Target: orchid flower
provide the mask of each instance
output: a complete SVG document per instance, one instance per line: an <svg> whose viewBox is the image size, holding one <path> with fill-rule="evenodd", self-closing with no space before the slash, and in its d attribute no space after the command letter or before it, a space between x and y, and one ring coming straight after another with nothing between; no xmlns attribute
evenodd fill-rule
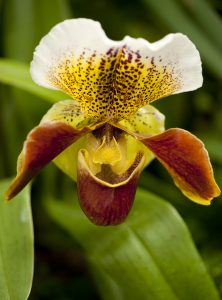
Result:
<svg viewBox="0 0 222 300"><path fill-rule="evenodd" d="M127 36L121 41L114 41L107 38L99 23L88 19L74 19L65 21L57 25L44 37L36 48L31 66L31 76L36 83L44 87L63 91L73 99L58 102L48 111L39 124L28 135L18 159L17 175L5 195L8 200L12 198L48 163L53 160L63 171L77 181L78 198L83 211L94 224L101 225L112 225L124 222L133 204L138 179L143 169L155 156L167 170L184 195L195 202L205 205L209 205L213 198L219 195L220 191L214 179L213 172L206 149L201 141L189 132L178 128L164 130L164 116L149 103L172 94L194 90L202 86L202 77L201 62L198 50L186 36L180 33L170 34L153 44L141 38L136 39Z"/></svg>

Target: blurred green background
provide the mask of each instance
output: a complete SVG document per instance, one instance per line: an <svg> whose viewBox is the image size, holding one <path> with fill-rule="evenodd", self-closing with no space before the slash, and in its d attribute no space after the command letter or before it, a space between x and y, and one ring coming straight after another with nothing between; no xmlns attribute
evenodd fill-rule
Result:
<svg viewBox="0 0 222 300"><path fill-rule="evenodd" d="M222 188L222 31L222 0L137 0L92 0L0 0L0 56L27 63L31 61L33 52L39 41L56 23L68 18L86 17L100 21L108 36L113 39L121 39L126 35L145 38L150 41L154 42L170 32L181 32L187 35L195 44L199 50L203 61L204 86L196 91L173 96L155 102L154 106L166 115L166 128L179 127L189 130L203 140L209 152L214 169L217 182ZM54 165L50 164L34 181L32 191L32 203L34 219L35 239L35 268L34 281L30 299L43 299L66 300L70 299L87 300L100 299L91 276L83 253L79 245L72 240L69 235L53 222L48 215L44 207L44 200L47 196L59 198L67 198L66 202L72 202L69 196L74 187L74 183L60 172ZM196 245L207 266L222 296L222 210L221 199L217 199L210 207L202 207L190 202L177 190L169 176L159 163L155 161L143 172L140 182L140 186L163 197L175 206L184 219L190 230ZM51 104L44 99L5 84L0 84L0 178L14 176L17 157L27 134L39 121Z"/></svg>

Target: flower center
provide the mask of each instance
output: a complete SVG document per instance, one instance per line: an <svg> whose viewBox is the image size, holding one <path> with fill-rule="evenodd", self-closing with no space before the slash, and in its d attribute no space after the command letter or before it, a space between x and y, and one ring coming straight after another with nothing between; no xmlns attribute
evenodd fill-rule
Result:
<svg viewBox="0 0 222 300"><path fill-rule="evenodd" d="M113 166L119 161L122 159L122 155L121 151L120 146L118 143L121 133L121 131L117 129L107 122L105 125L98 129L93 132L93 137L97 140L94 140L94 143L96 143L95 148L95 152L94 150L91 157L93 162L93 163L98 164L102 164L100 165L107 164Z"/></svg>

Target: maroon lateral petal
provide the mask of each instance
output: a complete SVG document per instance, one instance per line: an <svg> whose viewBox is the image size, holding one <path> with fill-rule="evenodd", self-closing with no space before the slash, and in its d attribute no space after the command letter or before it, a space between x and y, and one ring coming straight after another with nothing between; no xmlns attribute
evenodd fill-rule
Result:
<svg viewBox="0 0 222 300"><path fill-rule="evenodd" d="M187 197L198 203L208 205L212 199L220 194L220 190L214 179L212 167L209 158L208 153L203 144L199 139L187 131L177 128L173 128L152 137L138 136L136 137L143 143L155 154L158 159L169 172L173 178L176 184Z"/></svg>
<svg viewBox="0 0 222 300"><path fill-rule="evenodd" d="M141 169L140 162L137 167L129 178L123 182L119 184L110 185L92 175L85 163L78 165L77 180L78 196L81 208L89 219L96 225L101 225L105 226L110 225L116 225L122 223L126 218L133 204L134 199L137 186L138 179L142 168ZM78 155L82 155L81 153Z"/></svg>
<svg viewBox="0 0 222 300"><path fill-rule="evenodd" d="M6 192L5 196L7 200L11 199L20 192L31 179L36 176L43 167L84 134L90 131L89 127L81 130L74 129L73 127L61 122L49 122L47 123L43 123L36 127L29 133L25 142L23 148L21 155L21 160L19 164L18 172L16 177Z"/></svg>

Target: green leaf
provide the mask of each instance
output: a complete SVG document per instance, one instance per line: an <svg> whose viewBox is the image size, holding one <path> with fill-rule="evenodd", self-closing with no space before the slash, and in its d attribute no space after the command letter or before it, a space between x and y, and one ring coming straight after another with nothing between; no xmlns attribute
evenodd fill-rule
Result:
<svg viewBox="0 0 222 300"><path fill-rule="evenodd" d="M7 59L0 59L0 82L16 87L31 93L40 97L49 102L53 103L63 99L68 98L62 93L54 90L50 90L39 86L35 83L32 80L29 73L29 68L27 64L22 63Z"/></svg>
<svg viewBox="0 0 222 300"><path fill-rule="evenodd" d="M72 235L74 239L80 243L84 249L92 270L93 275L103 299L114 300L124 299L131 300L139 299L148 300L160 300L164 299L175 300L186 300L191 299L200 300L219 299L217 292L211 279L193 243L189 232L181 218L172 206L154 195L143 190L138 190L135 204L128 219L124 224L113 227L97 227L89 222L77 206L71 206L67 204L53 200L46 201L46 208L53 219Z"/></svg>
<svg viewBox="0 0 222 300"><path fill-rule="evenodd" d="M19 60L26 61L30 61L31 59L34 46L34 41L35 37L34 32L34 27L35 13L33 5L34 0L23 0L23 6L19 0L7 0L4 6L3 23L4 36L3 34L4 42L3 44L4 48L4 52L5 56L14 58Z"/></svg>
<svg viewBox="0 0 222 300"><path fill-rule="evenodd" d="M0 181L0 300L23 300L27 299L30 292L33 274L33 232L31 211L29 199L29 189L27 188L22 192L10 203L6 203L3 198L3 194L10 182L9 180Z"/></svg>
<svg viewBox="0 0 222 300"><path fill-rule="evenodd" d="M31 61L34 49L37 45L42 37L57 23L62 21L65 19L70 17L70 8L67 0L56 0L52 1L38 0L23 0L22 5L20 0L7 0L4 7L4 40L5 55L9 57L24 61Z"/></svg>

